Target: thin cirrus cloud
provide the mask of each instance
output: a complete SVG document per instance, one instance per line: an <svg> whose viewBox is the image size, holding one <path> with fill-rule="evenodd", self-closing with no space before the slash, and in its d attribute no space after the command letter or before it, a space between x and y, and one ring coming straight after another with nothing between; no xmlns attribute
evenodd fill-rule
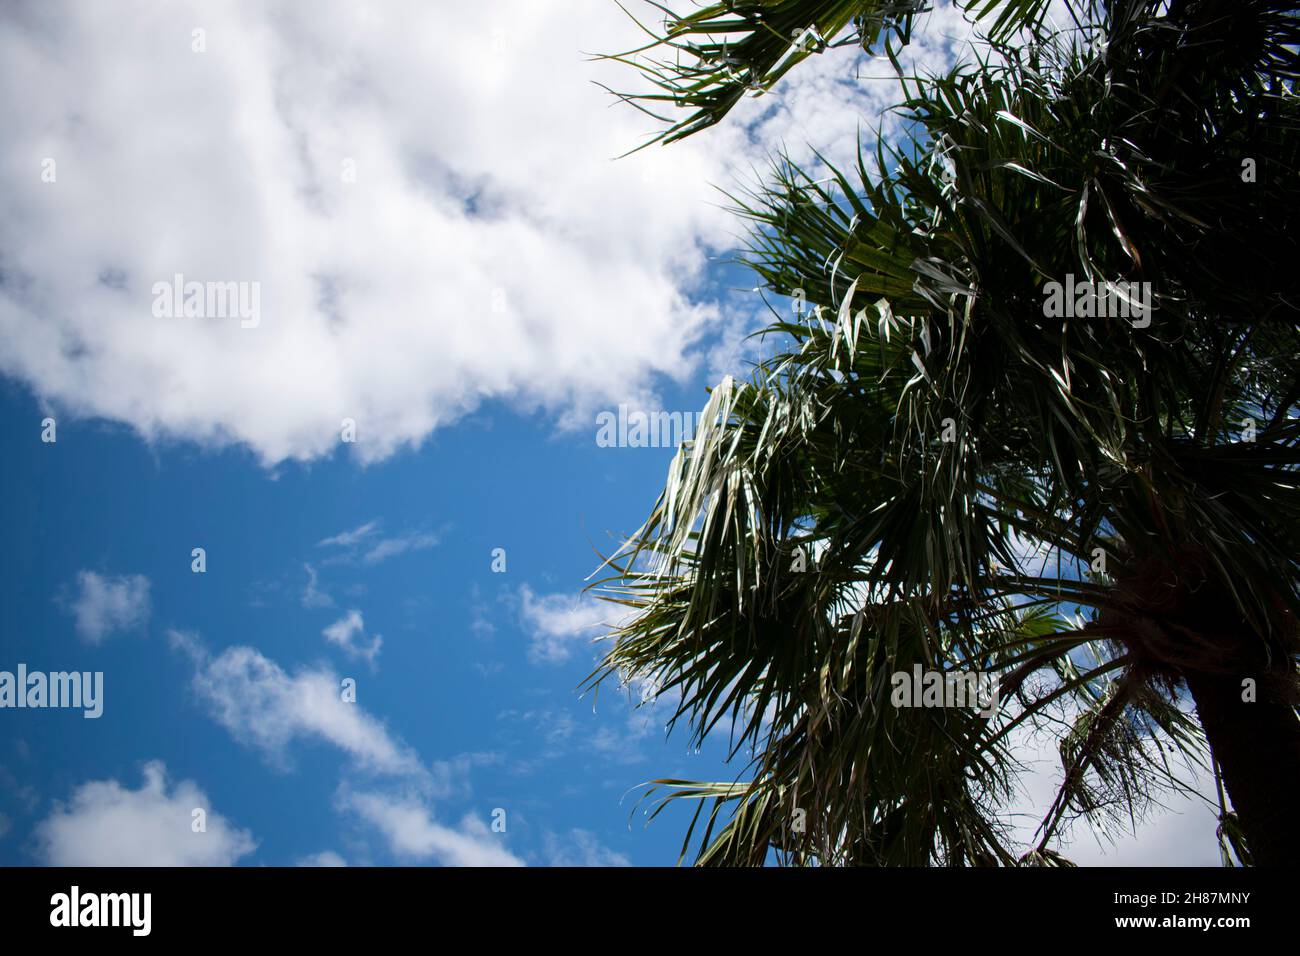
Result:
<svg viewBox="0 0 1300 956"><path fill-rule="evenodd" d="M397 537L383 539L365 551L361 559L365 564L375 564L392 557L414 551L425 550L436 546L440 539L432 533L409 533Z"/></svg>
<svg viewBox="0 0 1300 956"><path fill-rule="evenodd" d="M353 529L344 531L325 538L318 542L318 547L351 549L378 533L379 524L378 520L371 520Z"/></svg>
<svg viewBox="0 0 1300 956"><path fill-rule="evenodd" d="M230 866L254 851L258 844L249 831L236 826L211 808L209 799L193 781L182 780L169 787L165 764L155 760L144 764L142 786L133 790L114 779L89 781L76 788L67 802L57 802L50 814L37 825L33 834L36 854L43 864L53 866ZM204 810L203 827L195 829L195 809Z"/></svg>
<svg viewBox="0 0 1300 956"><path fill-rule="evenodd" d="M99 644L114 634L138 629L148 621L151 608L149 579L142 575L113 575L84 570L77 574L75 591L67 605L74 618L76 631L81 638L91 644Z"/></svg>
<svg viewBox="0 0 1300 956"><path fill-rule="evenodd" d="M368 565L373 565L402 554L430 549L437 546L440 540L437 534L423 531L412 531L390 536L381 535L379 520L371 520L353 529L322 539L317 546L332 553L325 559L326 563L336 564L357 562ZM310 585L315 586L314 576Z"/></svg>

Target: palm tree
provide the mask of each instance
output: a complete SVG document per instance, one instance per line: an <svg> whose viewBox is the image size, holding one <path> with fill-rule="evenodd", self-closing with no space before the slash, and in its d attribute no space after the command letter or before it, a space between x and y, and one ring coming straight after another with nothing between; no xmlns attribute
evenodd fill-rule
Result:
<svg viewBox="0 0 1300 956"><path fill-rule="evenodd" d="M595 587L631 612L589 682L642 682L670 701L696 743L722 724L743 767L730 782L654 781L659 808L682 799L697 804L682 850L704 864L903 864L1066 864L1059 839L1072 821L1123 827L1205 767L1217 784L1223 863L1284 864L1300 859L1300 722L1297 718L1300 591L1300 322L1300 115L1297 5L1279 0L1072 0L1066 28L1048 26L1041 2L969 2L986 36L979 61L932 78L904 77L897 57L922 3L740 1L670 18L652 44L677 48L678 63L627 55L660 85L637 105L674 101L692 111L659 137L675 140L720 121L747 90L765 91L801 58L848 43L886 53L900 73L900 138L861 155L854 170L776 163L768 183L736 201L753 228L745 259L772 293L794 297L765 330L784 347L743 382L727 379L713 388L694 439L679 450L648 520L609 561ZM915 670L995 674L999 711L989 719L966 708L900 706L898 676ZM1026 853L1013 841L1006 813L1030 747L1045 740L1059 749L1062 781Z"/></svg>

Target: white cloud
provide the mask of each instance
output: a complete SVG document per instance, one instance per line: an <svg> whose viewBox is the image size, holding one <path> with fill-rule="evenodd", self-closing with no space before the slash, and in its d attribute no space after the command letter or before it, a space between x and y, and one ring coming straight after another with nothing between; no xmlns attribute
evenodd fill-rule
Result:
<svg viewBox="0 0 1300 956"><path fill-rule="evenodd" d="M195 666L193 689L214 720L229 731L236 740L260 750L274 763L287 765L290 745L296 741L327 742L350 756L360 770L389 775L428 779L429 773L411 748L390 733L382 722L367 712L360 703L343 701L340 677L325 668L303 669L291 674L253 648L245 646L230 647L212 656L193 635L175 631L168 632L172 645L186 652Z"/></svg>
<svg viewBox="0 0 1300 956"><path fill-rule="evenodd" d="M484 600L479 585L476 583L471 586L471 595L470 606L471 622L470 629L475 636L484 640L489 640L495 635L496 629L491 616L491 605Z"/></svg>
<svg viewBox="0 0 1300 956"><path fill-rule="evenodd" d="M142 575L102 575L96 572L82 570L77 577L77 592L71 604L77 632L87 643L98 644L116 632L133 630L144 625L150 615L150 581Z"/></svg>
<svg viewBox="0 0 1300 956"><path fill-rule="evenodd" d="M342 618L325 628L322 633L326 640L340 647L351 657L364 659L373 667L382 645L382 636L374 635L367 640L364 636L365 627L363 617L359 610L352 609Z"/></svg>
<svg viewBox="0 0 1300 956"><path fill-rule="evenodd" d="M543 755L549 758L561 756L565 753L570 741L574 736L577 725L572 717L567 711L549 708L521 712L513 709L500 712L496 719L519 722L534 727L549 749L543 751Z"/></svg>
<svg viewBox="0 0 1300 956"><path fill-rule="evenodd" d="M195 666L194 688L210 715L238 741L261 750L271 761L286 764L290 745L296 741L328 743L350 755L357 770L387 776L387 785L354 792L347 782L339 787L336 803L338 810L353 813L378 830L396 855L422 860L434 859L447 865L515 865L519 863L475 817L466 816L456 829L435 822L429 801L466 795L471 767L499 761L498 754L472 753L424 766L416 753L357 703L344 703L340 698L338 677L325 669L303 670L291 675L251 647L233 647L213 656L193 633L170 631L169 642L188 657ZM328 853L304 858L316 865L332 865Z"/></svg>
<svg viewBox="0 0 1300 956"><path fill-rule="evenodd" d="M337 853L329 850L299 858L294 865L301 867L346 867L348 863Z"/></svg>
<svg viewBox="0 0 1300 956"><path fill-rule="evenodd" d="M414 551L426 550L439 544L439 536L429 532L413 531L387 537L380 537L380 521L372 520L354 529L325 538L318 543L319 547L334 549L337 553L326 559L327 563L352 563L358 560L366 564L376 564L395 556Z"/></svg>
<svg viewBox="0 0 1300 956"><path fill-rule="evenodd" d="M576 645L587 645L602 635L601 627L618 615L613 607L585 595L578 597L563 593L538 596L526 584L520 588L520 615L530 632L529 657L536 663L559 663L569 659Z"/></svg>
<svg viewBox="0 0 1300 956"><path fill-rule="evenodd" d="M644 745L655 733L664 734L664 719L653 703L627 709L623 726L610 720L611 714L616 718L621 714L619 696L615 695L613 708L601 714L587 713L582 716L580 724L568 711L552 708L521 711L511 709L502 711L497 715L498 720L523 725L534 731L537 740L530 745L530 759L516 766L518 770L530 772L540 766L536 761L549 762L579 752L594 755L602 765L625 765L643 762L648 758Z"/></svg>
<svg viewBox="0 0 1300 956"><path fill-rule="evenodd" d="M592 832L574 827L564 837L548 832L544 839L544 853L547 865L558 867L631 867L629 858L602 845Z"/></svg>
<svg viewBox="0 0 1300 956"><path fill-rule="evenodd" d="M617 163L611 159L641 141L649 121L631 107L616 108L592 80L626 78L626 72L583 55L637 43L633 24L608 0L575 0L560 18L531 0L453 6L411 2L370 9L336 0L303 7L127 0L113 7L54 2L6 5L0 13L0 111L7 129L0 151L0 256L6 264L0 292L0 366L63 411L125 421L149 439L174 436L210 444L247 443L266 463L327 455L339 448L342 420L356 421L355 454L368 462L415 444L490 398L563 413L648 389L655 375L684 376L695 366L687 352L717 314L712 304L693 298L709 249L728 242L729 217L716 207L711 183L725 180L725 151L693 144ZM153 286L178 274L194 282L259 282L260 322L246 329L237 318L155 318ZM206 29L206 53L190 49L195 25ZM56 182L41 182L42 160L56 160Z"/></svg>
<svg viewBox="0 0 1300 956"><path fill-rule="evenodd" d="M1206 800L1215 800L1213 778L1182 766L1182 777L1200 794L1165 793L1133 827L1119 827L1109 831L1095 830L1087 820L1078 820L1065 828L1053 845L1069 859L1082 866L1221 866L1216 834L1218 809ZM1054 733L1032 733L1022 726L1010 736L1011 749L1028 770L1019 779L1019 793L1006 816L1023 851L1033 846L1036 830L1055 797L1064 774Z"/></svg>
<svg viewBox="0 0 1300 956"><path fill-rule="evenodd" d="M733 303L720 329L718 338L707 353L707 380L716 382L727 376L742 379L747 378L753 365L774 354L775 349L772 338L765 340L753 334L769 325L774 319L772 312L765 306L758 310L753 309L754 303L741 300L739 296L733 296ZM792 311L781 317L788 320L796 317ZM783 306L774 301L771 306L779 311Z"/></svg>
<svg viewBox="0 0 1300 956"><path fill-rule="evenodd" d="M1153 810L1134 832L1117 834L1113 840L1100 835L1083 833L1078 826L1063 851L1068 858L1080 865L1095 866L1184 866L1215 867L1222 866L1216 833L1218 822L1216 809L1191 796L1178 796L1164 799L1165 808Z"/></svg>
<svg viewBox="0 0 1300 956"><path fill-rule="evenodd" d="M0 338L0 370L23 380L56 408L128 422L147 438L178 437L207 444L246 443L267 463L334 453L344 418L356 421L355 453L364 461L385 457L494 398L548 412L565 424L589 423L593 408L649 400L660 375L683 380L700 370L721 309L705 282L710 256L733 246L741 225L717 201L715 186L733 188L783 142L807 159L806 140L842 161L898 92L894 82L858 78L848 50L812 58L770 95L745 101L732 118L703 136L613 161L659 127L632 106L616 104L593 80L623 89L643 85L630 68L586 55L641 45L638 27L610 0L571 0L561 18L533 0L456 5L398 2L379 9L331 0L304 7L127 0L108 6L53 1L5 5L0 13L0 113L6 117L0 172L8 186L0 198ZM152 285L180 273L188 280L260 282L260 323L246 330L237 319L155 318ZM907 57L941 66L964 26L941 7ZM196 24L206 31L206 52L191 49ZM56 162L54 183L40 178L46 157Z"/></svg>
<svg viewBox="0 0 1300 956"><path fill-rule="evenodd" d="M371 537L377 532L379 524L378 520L372 520L355 528L326 538L317 543L319 547L335 547L350 548Z"/></svg>
<svg viewBox="0 0 1300 956"><path fill-rule="evenodd" d="M436 535L429 533L409 533L396 537L382 540L366 551L362 561L368 564L374 564L395 556L409 552L429 549L437 545L439 540Z"/></svg>
<svg viewBox="0 0 1300 956"><path fill-rule="evenodd" d="M310 564L304 562L304 568L308 576L308 581L302 593L301 602L303 607L311 609L327 608L334 606L334 600L330 595L319 588L317 570Z"/></svg>
<svg viewBox="0 0 1300 956"><path fill-rule="evenodd" d="M459 829L450 828L436 822L426 804L415 798L380 792L353 792L343 787L338 797L339 808L351 811L364 821L378 829L396 856L416 861L432 861L451 866L519 866L523 863L505 848L502 835L494 833L478 818L468 814L461 820Z"/></svg>
<svg viewBox="0 0 1300 956"><path fill-rule="evenodd" d="M208 798L192 781L180 781L168 792L166 769L162 761L151 761L144 766L142 786L136 791L122 786L116 779L89 781L76 789L67 804L56 804L50 816L37 825L34 835L38 855L44 864L52 866L230 866L257 847L249 831L237 828L211 808ZM202 808L206 815L204 832L193 831L193 810Z"/></svg>

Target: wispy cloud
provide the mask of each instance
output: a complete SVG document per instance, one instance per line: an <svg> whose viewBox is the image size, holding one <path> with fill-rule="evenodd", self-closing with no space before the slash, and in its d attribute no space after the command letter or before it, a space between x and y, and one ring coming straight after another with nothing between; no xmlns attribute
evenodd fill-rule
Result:
<svg viewBox="0 0 1300 956"><path fill-rule="evenodd" d="M312 565L304 562L304 568L308 576L308 581L301 595L302 606L309 609L318 609L331 607L335 604L333 598L319 587L318 573Z"/></svg>
<svg viewBox="0 0 1300 956"><path fill-rule="evenodd" d="M355 561L372 565L402 554L433 548L440 542L437 534L425 531L410 531L395 535L383 536L380 532L381 522L376 518L353 529L325 538L318 542L318 547L336 552L325 560L330 563L349 563Z"/></svg>
<svg viewBox="0 0 1300 956"><path fill-rule="evenodd" d="M368 640L364 636L365 627L362 612L352 608L346 615L324 629L322 633L326 640L342 648L350 657L364 659L373 668L382 645L382 636L372 635Z"/></svg>
<svg viewBox="0 0 1300 956"><path fill-rule="evenodd" d="M342 701L338 675L319 667L290 673L252 647L233 647L213 655L195 634L172 630L168 635L170 643L194 664L193 690L211 717L240 742L261 751L272 763L287 769L293 743L324 742L349 756L352 770L367 776L360 786L345 780L336 791L335 807L376 829L394 854L404 859L470 866L510 866L521 862L503 846L502 839L474 816L466 816L454 827L436 821L432 801L466 796L471 767L500 760L495 753L472 753L425 765L413 749L389 731L383 723L356 703ZM318 853L313 865L334 865L331 857Z"/></svg>
<svg viewBox="0 0 1300 956"><path fill-rule="evenodd" d="M568 711L552 707L523 711L509 709L497 713L498 722L529 727L537 737L528 743L528 751L533 757L514 764L516 772L531 772L539 767L536 757L543 761L555 760L576 752L595 756L604 764L635 764L647 759L643 744L655 734L662 732L664 721L653 703L642 707L630 709L623 721L611 720L608 713L598 715L587 712L577 719Z"/></svg>
<svg viewBox="0 0 1300 956"><path fill-rule="evenodd" d="M336 802L340 809L349 811L379 831L394 854L404 859L423 862L432 861L451 866L522 866L523 862L505 847L503 835L494 833L477 817L469 815L462 818L457 829L437 823L425 801L391 793L367 791L354 792L345 787L340 789Z"/></svg>
<svg viewBox="0 0 1300 956"><path fill-rule="evenodd" d="M547 865L555 867L629 867L632 863L627 856L612 850L601 844L594 833L575 827L563 835L547 832L544 837L543 852Z"/></svg>
<svg viewBox="0 0 1300 956"><path fill-rule="evenodd" d="M28 813L35 812L41 802L41 797L36 788L19 780L4 764L0 764L0 789L6 792L16 799L24 811Z"/></svg>
<svg viewBox="0 0 1300 956"><path fill-rule="evenodd" d="M480 586L476 583L471 586L470 597L471 630L476 637L486 640L490 639L495 635L496 627L492 620L491 613L491 606L483 598Z"/></svg>
<svg viewBox="0 0 1300 956"><path fill-rule="evenodd" d="M431 533L410 533L381 540L366 551L362 559L365 564L375 564L395 556L414 551L424 550L435 547L439 542L438 536Z"/></svg>
<svg viewBox="0 0 1300 956"><path fill-rule="evenodd" d="M291 674L254 648L235 645L213 656L194 634L172 630L167 634L173 647L185 652L194 666L193 690L212 718L229 731L235 739L262 752L272 763L286 768L290 761L289 747L296 741L318 741L329 743L350 756L358 770L429 780L429 772L421 763L416 753L356 702L344 701L339 676L324 668L306 668Z"/></svg>
<svg viewBox="0 0 1300 956"><path fill-rule="evenodd" d="M150 581L143 575L102 575L93 571L84 570L78 573L76 593L70 605L78 634L90 644L99 644L114 633L133 630L144 625L150 614Z"/></svg>
<svg viewBox="0 0 1300 956"><path fill-rule="evenodd" d="M530 659L536 663L554 664L568 660L576 647L589 644L602 635L601 628L618 614L613 607L584 595L578 597L564 593L545 595L536 595L528 585L522 585L519 592L521 617L530 637L528 652Z"/></svg>
<svg viewBox="0 0 1300 956"><path fill-rule="evenodd" d="M357 527L320 540L317 546L328 548L332 547L343 548L351 548L377 534L379 524L378 520L372 520Z"/></svg>

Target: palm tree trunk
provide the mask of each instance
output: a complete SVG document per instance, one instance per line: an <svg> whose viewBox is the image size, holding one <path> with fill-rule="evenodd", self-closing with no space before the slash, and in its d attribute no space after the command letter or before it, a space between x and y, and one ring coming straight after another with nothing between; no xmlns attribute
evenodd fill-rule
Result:
<svg viewBox="0 0 1300 956"><path fill-rule="evenodd" d="M1257 866L1300 866L1300 721L1285 687L1286 683L1258 672L1254 675L1185 673L1185 679L1195 703L1202 726L1220 765L1225 785ZM1252 675L1257 682L1258 700L1243 702L1243 680Z"/></svg>

